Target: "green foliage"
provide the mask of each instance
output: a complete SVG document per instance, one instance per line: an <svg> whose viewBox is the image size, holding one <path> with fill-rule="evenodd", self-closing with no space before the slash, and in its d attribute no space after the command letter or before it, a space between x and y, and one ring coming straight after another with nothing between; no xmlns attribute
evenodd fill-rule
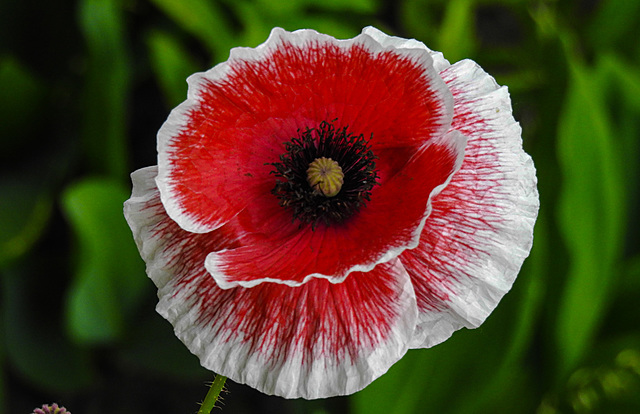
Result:
<svg viewBox="0 0 640 414"><path fill-rule="evenodd" d="M0 183L0 193L4 195L0 207L0 227L2 231L0 235L0 269L13 260L27 253L40 236L51 215L52 202L50 197L43 193L42 189L30 183L25 183L15 179L10 179Z"/></svg>
<svg viewBox="0 0 640 414"><path fill-rule="evenodd" d="M128 192L123 185L112 180L88 178L67 188L62 195L62 206L76 235L77 242L75 278L69 288L67 321L72 337L78 342L92 344L108 343L120 338L125 328L124 321L127 313L131 314L135 310L145 286L144 269L129 230L122 214L122 204L128 197Z"/></svg>
<svg viewBox="0 0 640 414"><path fill-rule="evenodd" d="M510 90L516 119L522 124L525 147L536 163L542 204L532 251L513 288L482 328L458 332L448 341L429 350L413 350L372 385L347 399L307 402L260 397L231 382L223 409L233 413L262 412L265 404L283 412L362 413L631 413L640 411L640 314L636 308L640 289L640 236L637 213L640 201L640 47L638 41L639 1L446 0L80 0L64 5L7 0L0 3L0 387L0 413L23 412L60 397L71 412L149 412L160 405L165 412L195 412L206 391L201 382L214 379L174 336L170 325L153 312L155 294L122 215L122 203L130 193L129 171L155 163L155 134L171 108L186 99L186 76L225 60L233 46L255 47L264 41L274 25L290 30L307 27L342 38L352 37L369 24L395 35L418 38L453 62L472 57ZM137 395L126 394L132 383L146 391ZM195 390L195 398L185 398L184 389Z"/></svg>
<svg viewBox="0 0 640 414"><path fill-rule="evenodd" d="M475 44L475 35L474 6L472 0L452 0L447 4L442 22L438 34L437 50L442 51L450 62L455 62L473 55Z"/></svg>
<svg viewBox="0 0 640 414"><path fill-rule="evenodd" d="M620 0L609 0L598 3L598 12L593 15L587 35L589 41L596 50L604 50L615 47L626 47L630 45L629 39L629 35L637 34L637 23L640 17L640 2Z"/></svg>
<svg viewBox="0 0 640 414"><path fill-rule="evenodd" d="M188 76L198 71L197 65L180 42L168 33L157 30L155 30L148 34L147 41L149 51L151 64L167 102L168 107L174 107L186 99L187 89L187 84L185 80Z"/></svg>
<svg viewBox="0 0 640 414"><path fill-rule="evenodd" d="M222 11L219 2L215 2L204 0L185 0L181 1L167 0L153 0L154 4L174 20L180 27L194 36L213 53L220 59L223 59L234 44L232 38L231 28Z"/></svg>
<svg viewBox="0 0 640 414"><path fill-rule="evenodd" d="M127 101L132 67L129 60L125 39L124 22L119 3L111 0L86 0L81 2L79 14L79 25L83 33L87 49L87 71L84 87L82 136L84 145L85 161L91 170L123 179L127 173L128 154L126 141Z"/></svg>
<svg viewBox="0 0 640 414"><path fill-rule="evenodd" d="M612 299L609 293L616 282L624 237L623 225L626 211L626 197L623 183L621 148L608 118L601 88L602 83L593 72L583 66L578 62L570 60L570 80L564 110L561 115L558 136L558 156L563 175L563 188L558 205L561 230L570 255L571 265L568 272L564 295L559 312L557 329L560 369L572 368L592 345L592 341L607 307L607 302Z"/></svg>
<svg viewBox="0 0 640 414"><path fill-rule="evenodd" d="M43 105L43 85L16 57L9 55L4 56L0 55L0 108L2 108L2 123L0 123L0 142L6 152L19 148L20 140L16 139L23 128L29 128L30 120L37 116Z"/></svg>

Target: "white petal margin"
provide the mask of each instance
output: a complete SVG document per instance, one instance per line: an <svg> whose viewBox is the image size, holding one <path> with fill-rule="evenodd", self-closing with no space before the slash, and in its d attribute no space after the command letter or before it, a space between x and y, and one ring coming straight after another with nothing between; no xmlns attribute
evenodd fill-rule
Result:
<svg viewBox="0 0 640 414"><path fill-rule="evenodd" d="M255 48L237 47L232 49L228 60L217 65L205 72L195 73L188 78L188 95L186 100L173 110L159 131L157 137L158 163L158 174L156 182L161 194L162 202L171 218L185 230L198 233L206 233L225 224L226 220L211 216L202 218L185 210L180 204L179 195L175 192L171 177L171 167L170 156L176 138L188 122L191 111L198 107L199 91L207 81L218 82L226 78L236 63L263 60L287 43L297 46L308 46L314 44L333 44L346 49L355 44L363 45L372 53L378 53L391 49L417 63L424 69L426 78L430 80L433 92L444 107L443 116L439 123L443 134L447 131L451 123L453 101L448 89L437 73L449 63L443 58L441 53L431 51L423 44L415 40L407 40L388 36L373 27L368 27L359 35L351 39L340 40L310 29L304 29L288 32L280 28L274 28L265 42ZM226 214L230 219L233 215ZM251 204L249 199L246 204Z"/></svg>
<svg viewBox="0 0 640 414"><path fill-rule="evenodd" d="M358 350L358 356L342 355L338 361L327 343L335 341L348 343L351 339L363 335L362 328L348 329L348 313L370 312L371 308L332 310L334 317L320 321L321 325L317 327L312 315L301 313L276 329L293 330L296 334L308 330L310 326L331 331L327 324L341 327L336 337L319 336L309 343L304 342L294 345L285 358L272 363L273 359L281 350L274 348L265 353L255 352L239 331L232 338L223 338L216 334L217 326L207 326L194 337L189 314L184 314L173 321L177 334L194 353L201 356L201 363L215 372L222 372L235 381L247 384L263 392L289 398L313 399L352 394L362 389L383 374L405 354L414 331L417 313L414 293L408 276L399 261L382 265L377 271L390 271L395 287L396 297L380 297L374 307L392 307L394 317L386 321L391 329L374 345L364 346ZM272 289L303 290L315 283L324 284L330 288L329 292L341 286L322 280L317 280L297 289L271 283ZM335 305L333 295L319 298L328 309ZM367 289L365 273L360 289ZM245 291L252 292L260 288L253 288ZM169 310L174 305L167 303ZM312 355L306 360L305 355Z"/></svg>
<svg viewBox="0 0 640 414"><path fill-rule="evenodd" d="M450 66L449 61L445 59L442 53L440 52L430 50L425 44L415 39L407 39L388 35L376 28L371 26L363 28L362 33L371 37L381 44L384 47L390 47L400 49L420 49L425 50L429 53L433 60L435 69L439 72Z"/></svg>
<svg viewBox="0 0 640 414"><path fill-rule="evenodd" d="M427 220L419 246L415 249L404 253L400 257L412 278L418 299L419 321L410 348L421 348L433 346L445 340L460 327L474 328L481 325L511 287L532 246L534 224L538 214L539 202L535 170L532 160L522 149L521 128L512 116L511 103L507 88L499 86L494 79L474 62L465 59L440 72L454 96L454 127L468 137L465 159L461 168L453 177L450 183L433 201L432 214Z"/></svg>
<svg viewBox="0 0 640 414"><path fill-rule="evenodd" d="M139 169L131 174L133 185L132 195L124 204L124 215L127 222L132 231L135 241L141 255L147 265L147 273L157 275L154 281L158 285L165 285L172 276L168 273L160 274L162 268L151 267L160 259L158 234L155 230L166 214L160 201L155 181L157 174L157 166L152 166Z"/></svg>
<svg viewBox="0 0 640 414"><path fill-rule="evenodd" d="M173 325L176 334L192 353L198 356L203 366L234 381L247 384L265 393L290 398L322 398L355 393L383 374L406 353L415 328L417 313L415 294L407 272L398 260L377 266L370 273L354 274L342 284L335 285L321 279L298 288L266 283L251 289L240 288L221 290L205 270L202 262L212 244L221 248L235 241L221 237L212 243L209 239L212 235L186 232L170 219L163 209L155 182L156 166L135 171L132 175L134 186L132 196L125 204L125 214L141 254L147 265L147 272L158 288L159 303L156 310ZM359 338L363 342L356 347L348 347ZM311 295L324 291L326 295ZM361 303L361 307L348 305Z"/></svg>

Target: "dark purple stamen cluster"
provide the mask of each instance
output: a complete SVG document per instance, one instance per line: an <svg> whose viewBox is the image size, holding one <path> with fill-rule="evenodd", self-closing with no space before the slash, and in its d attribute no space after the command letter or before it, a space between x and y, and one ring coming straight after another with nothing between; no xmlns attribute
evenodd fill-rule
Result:
<svg viewBox="0 0 640 414"><path fill-rule="evenodd" d="M370 140L365 140L362 134L356 135L348 132L346 127L336 129L333 123L324 121L316 128L308 128L304 131L298 131L298 136L285 143L286 152L280 156L280 162L271 163L276 169L272 172L278 179L272 193L279 198L281 206L291 209L294 220L299 220L303 223L311 223L313 230L320 222L328 225L342 222L353 215L370 200L372 188L377 184L378 175L375 169L375 157L371 149ZM329 158L338 163L344 174L344 182L340 191L335 197L325 197L312 188L307 181L307 170L311 162L320 157Z"/></svg>

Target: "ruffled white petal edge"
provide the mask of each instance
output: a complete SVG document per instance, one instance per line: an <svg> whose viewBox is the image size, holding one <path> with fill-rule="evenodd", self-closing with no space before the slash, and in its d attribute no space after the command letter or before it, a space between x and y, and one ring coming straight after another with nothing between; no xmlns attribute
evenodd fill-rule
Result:
<svg viewBox="0 0 640 414"><path fill-rule="evenodd" d="M361 354L353 360L346 356L339 362L323 352L322 338L318 339L312 346L315 356L311 364L303 362L305 350L298 347L281 365L273 366L260 354L253 351L240 335L225 340L216 334L216 326L202 326L194 329L190 314L182 312L177 307L190 306L189 299L190 291L180 292L180 297L176 298L168 294L163 294L157 310L174 324L176 333L193 353L200 356L202 365L216 372L223 373L234 381L247 384L267 394L290 398L313 399L352 394L362 389L383 374L406 353L415 327L417 311L412 285L406 273L399 263L396 266L398 273L397 283L401 293L395 304L385 305L397 307L397 319L393 322L391 330L384 341L372 348L361 350ZM172 288L168 286L165 291L170 292ZM366 308L356 311L367 312Z"/></svg>
<svg viewBox="0 0 640 414"><path fill-rule="evenodd" d="M203 366L240 383L244 383L265 393L290 398L322 398L353 393L363 388L383 374L406 353L415 328L417 310L413 286L402 264L398 261L381 265L389 271L388 283L393 283L395 296L391 302L382 297L377 305L392 312L395 320L384 320L390 327L383 339L373 346L358 349L358 356L352 360L348 355L337 361L335 356L325 352L328 338L319 336L311 347L314 356L309 363L304 361L304 355L310 351L298 344L290 355L274 365L273 361L251 347L251 339L260 341L264 338L245 338L252 333L243 331L242 312L233 312L235 306L244 306L242 302L222 304L222 309L231 310L228 315L209 315L213 299L218 306L220 300L251 296L255 290L238 288L236 297L228 290L220 290L215 284L206 282L209 276L202 265L195 262L184 264L185 249L198 250L196 244L207 235L185 232L177 227L163 210L154 180L157 173L156 166L135 171L131 176L134 186L132 196L125 204L125 216L132 230L140 252L147 265L147 272L158 288L159 301L156 310L174 326L175 333L191 352L198 356ZM299 329L318 329L306 325L306 320L296 320ZM232 329L225 325L230 318L239 318ZM323 322L330 324L346 323L347 319L343 321L330 319ZM268 356L279 355L280 349L270 349ZM349 312L366 312L372 309L350 309ZM292 289L281 285L272 285L278 289ZM366 335L356 329L351 335ZM290 329L290 326L276 326L276 329ZM173 230L167 230L167 222ZM202 318L203 314L211 317Z"/></svg>
<svg viewBox="0 0 640 414"><path fill-rule="evenodd" d="M456 330L462 327L473 328L480 326L511 287L533 244L533 230L539 207L536 172L532 159L522 148L521 128L512 116L511 101L506 87L501 87L475 62L464 60L453 65L441 73L457 99L453 125L469 137L466 157L470 158L454 176L450 185L434 201L434 212L427 222L424 232L435 232L442 235L442 239L426 249L428 254L439 253L438 261L426 257L427 267L411 269L432 279L433 288L446 299L428 309L421 309L415 335L410 345L411 349L429 347L444 341ZM485 191L477 200L465 190ZM484 159L494 167L473 170L474 165L481 167ZM439 210L440 203L460 207L450 210ZM471 121L474 117L476 121L466 124L455 119L459 116ZM410 254L421 254L420 249L427 246L421 246ZM482 121L480 126L473 122Z"/></svg>
<svg viewBox="0 0 640 414"><path fill-rule="evenodd" d="M371 26L363 28L362 33L371 37L380 43L384 47L390 47L400 49L419 49L426 50L430 55L433 60L433 64L436 71L440 72L450 66L449 61L445 59L441 52L431 50L423 43L415 39L407 39L388 35L376 28Z"/></svg>
<svg viewBox="0 0 640 414"><path fill-rule="evenodd" d="M174 141L189 120L190 112L198 107L200 91L206 81L217 82L227 77L236 62L260 61L279 49L285 42L297 46L304 46L314 42L320 44L333 44L346 49L358 43L374 54L392 50L399 54L407 57L421 66L425 72L425 77L431 80L433 90L444 109L444 116L440 123L441 135L445 135L451 124L453 110L453 100L449 90L437 73L446 62L441 54L431 51L420 42L413 40L401 41L369 26L359 35L351 39L339 40L311 29L304 29L288 32L280 28L274 28L266 41L255 48L237 47L232 49L228 60L217 65L205 72L196 73L187 78L188 88L187 100L173 110L157 134L158 172L156 183L160 191L162 202L171 218L187 231L198 233L205 233L225 225L225 220L202 222L193 214L189 214L180 206L177 193L173 190L171 182L171 172L170 153Z"/></svg>
<svg viewBox="0 0 640 414"><path fill-rule="evenodd" d="M157 175L157 166L152 166L139 169L131 174L133 185L132 195L124 204L124 215L127 222L132 231L133 236L142 258L147 264L147 275L154 275L153 280L157 286L166 284L171 278L172 274L162 270L167 263L157 264L160 257L159 247L160 241L158 235L154 230L160 219L164 209L157 198L157 188L155 184L155 179Z"/></svg>

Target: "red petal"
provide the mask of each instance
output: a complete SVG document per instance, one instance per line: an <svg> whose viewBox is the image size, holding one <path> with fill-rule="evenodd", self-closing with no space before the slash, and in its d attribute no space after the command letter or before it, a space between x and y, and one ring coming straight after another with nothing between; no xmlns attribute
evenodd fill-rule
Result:
<svg viewBox="0 0 640 414"><path fill-rule="evenodd" d="M153 186L154 168L134 172L134 194L125 207L125 213L132 228L141 253L147 264L148 273L159 288L160 303L157 310L174 325L177 335L200 360L204 367L268 393L288 397L318 398L352 393L362 388L382 374L404 354L415 327L416 308L413 290L407 274L397 260L377 266L369 273L353 273L341 285L318 279L296 288L270 283L251 288L220 289L204 268L203 261L210 250L234 247L234 237L223 228L207 234L186 233L162 211L157 190Z"/></svg>
<svg viewBox="0 0 640 414"><path fill-rule="evenodd" d="M342 281L350 271L368 271L378 263L390 260L406 248L415 246L424 220L429 212L429 199L440 190L461 164L466 140L456 132L442 138L440 143L427 144L414 155L405 166L393 175L389 176L390 168L381 167L384 171L381 185L373 189L370 202L351 218L342 223L328 226L320 225L313 231L310 225L300 229L297 224L291 224L290 213L278 206L274 197L265 197L254 217L240 216L239 221L243 223L243 228L251 228L252 232L243 239L243 246L237 249L213 252L207 257L206 266L221 287L226 288L237 286L251 287L266 281L275 282L296 286L306 282L313 277L328 278L334 283ZM393 156L390 150L381 154L381 161Z"/></svg>
<svg viewBox="0 0 640 414"><path fill-rule="evenodd" d="M254 208L254 202L274 185L270 167L264 164L278 161L284 151L284 143L297 136L297 130L318 126L320 122L338 119L340 126L349 126L350 132L375 137L371 142L376 155L384 149L420 145L446 132L450 125L452 113L452 97L433 67L430 53L417 49L387 50L366 34L351 40L340 41L309 31L288 33L276 28L268 41L257 49L234 49L229 60L205 73L190 77L189 99L173 112L159 133L159 185L163 202L170 216L188 231L204 232L220 227L244 209Z"/></svg>
<svg viewBox="0 0 640 414"><path fill-rule="evenodd" d="M453 93L455 101L453 127L469 138L462 167L453 177L450 183L433 201L433 210L426 222L418 248L404 252L400 257L412 279L418 300L419 324L411 347L428 347L443 341L461 326L474 327L480 325L511 286L532 245L533 228L538 208L535 171L531 159L522 149L521 131L511 114L511 104L506 88L500 88L491 77L472 61L461 61L441 73Z"/></svg>

